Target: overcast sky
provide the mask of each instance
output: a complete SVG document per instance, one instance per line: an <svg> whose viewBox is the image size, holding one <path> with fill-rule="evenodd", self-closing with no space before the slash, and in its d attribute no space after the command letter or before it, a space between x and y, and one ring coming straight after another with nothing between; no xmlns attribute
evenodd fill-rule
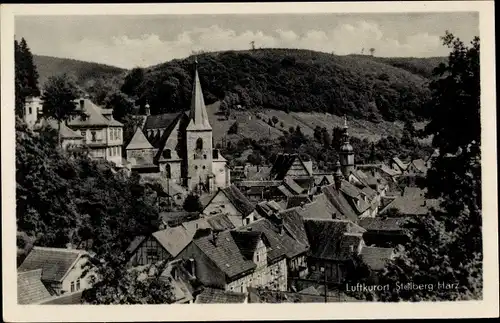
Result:
<svg viewBox="0 0 500 323"><path fill-rule="evenodd" d="M447 29L468 43L475 35L479 36L479 15L475 13L465 13L357 14L329 14L289 15L182 15L130 16L17 16L15 22L15 39L25 38L34 54L62 57L108 64L125 68L149 66L177 58L189 56L193 50L237 50L250 48L250 42L255 41L255 47L272 47L301 48L335 53L341 55L361 52L364 47L366 54L371 47L376 49L375 55L389 57L426 57L447 55L449 50L442 45L440 38Z"/></svg>

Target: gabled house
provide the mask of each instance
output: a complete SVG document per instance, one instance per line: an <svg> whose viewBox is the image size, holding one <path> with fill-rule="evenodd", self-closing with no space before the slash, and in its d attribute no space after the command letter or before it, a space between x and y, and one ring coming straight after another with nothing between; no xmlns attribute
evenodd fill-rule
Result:
<svg viewBox="0 0 500 323"><path fill-rule="evenodd" d="M439 209L440 200L435 199L429 199L425 197L425 191L417 187L406 187L401 195L397 196L380 211L380 215L386 214L393 210L397 211L401 216L413 216L424 215L428 214L431 208Z"/></svg>
<svg viewBox="0 0 500 323"><path fill-rule="evenodd" d="M364 242L370 246L386 247L389 246L393 247L404 242L406 238L403 226L405 219L398 217L377 217L373 218L364 218L359 221L359 225L367 231L363 235Z"/></svg>
<svg viewBox="0 0 500 323"><path fill-rule="evenodd" d="M51 295L60 295L66 293L74 292L90 288L92 283L91 278L95 274L88 266L89 264L86 251L81 250L58 248L51 248L35 246L28 255L18 269L18 273L21 273L41 269L41 280ZM88 270L85 276L81 276Z"/></svg>
<svg viewBox="0 0 500 323"><path fill-rule="evenodd" d="M231 221L237 227L248 224L254 221L254 211L255 207L249 200L234 184L225 188L219 188L217 192L215 193L204 207L202 212L208 216L223 213L228 215Z"/></svg>
<svg viewBox="0 0 500 323"><path fill-rule="evenodd" d="M245 293L250 286L260 286L283 290L287 290L286 253L279 250L270 250L271 244L263 232L236 230L217 232L209 230L199 230L191 243L178 257L185 259L194 259L196 276L203 286L221 289L234 292Z"/></svg>
<svg viewBox="0 0 500 323"><path fill-rule="evenodd" d="M64 151L71 151L74 149L83 147L84 143L84 137L78 132L68 127L66 122L61 122L59 131L61 140L61 146ZM59 129L59 125L57 121L53 119L41 118L37 122L33 127L36 130L50 128L56 131Z"/></svg>
<svg viewBox="0 0 500 323"><path fill-rule="evenodd" d="M425 161L421 159L414 159L408 166L408 170L407 168L408 173L418 175L425 176L427 173L428 168Z"/></svg>
<svg viewBox="0 0 500 323"><path fill-rule="evenodd" d="M129 257L128 265L133 267L143 265L153 264L159 261L167 261L172 260L178 256L179 254L192 240L194 233L188 231L182 226L177 226L175 227L168 227L165 229L155 232L149 236L139 236L135 238L127 249L127 253Z"/></svg>
<svg viewBox="0 0 500 323"><path fill-rule="evenodd" d="M278 154L274 162L269 175L271 180L283 180L287 177L294 178L308 178L313 176L312 161L305 161L297 154Z"/></svg>
<svg viewBox="0 0 500 323"><path fill-rule="evenodd" d="M354 254L360 254L364 244L362 236L365 230L354 223L350 221L342 220L317 220L305 219L304 224L310 246L308 258L308 264L310 275L315 276L330 282L343 283L346 273L348 262L352 260Z"/></svg>
<svg viewBox="0 0 500 323"><path fill-rule="evenodd" d="M409 165L409 163L406 163L402 161L399 157L393 157L391 163L392 168L404 174L407 172L407 169Z"/></svg>

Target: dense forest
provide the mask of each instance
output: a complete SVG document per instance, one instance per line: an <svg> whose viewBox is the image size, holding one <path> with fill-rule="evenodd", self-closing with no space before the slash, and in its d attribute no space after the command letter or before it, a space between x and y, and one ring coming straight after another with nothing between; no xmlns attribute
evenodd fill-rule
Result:
<svg viewBox="0 0 500 323"><path fill-rule="evenodd" d="M246 51L232 51L205 53L197 55L199 73L207 105L219 99L231 108L240 105L242 109L274 109L289 112L326 112L337 115L348 115L353 117L375 121L384 119L389 121L423 119L426 115L425 106L429 99L428 79L391 65L378 62L370 58L351 56L341 56L306 50L284 49L257 49ZM151 106L152 113L159 113L183 110L189 107L194 65L194 56L181 60L175 60L145 69L134 69L127 76L121 89L126 94L137 98L142 105L147 100Z"/></svg>

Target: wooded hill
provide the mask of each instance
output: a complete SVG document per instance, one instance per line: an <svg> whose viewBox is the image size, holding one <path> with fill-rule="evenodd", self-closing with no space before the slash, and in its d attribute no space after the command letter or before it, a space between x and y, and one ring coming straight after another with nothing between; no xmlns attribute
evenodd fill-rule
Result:
<svg viewBox="0 0 500 323"><path fill-rule="evenodd" d="M342 56L306 50L286 49L258 49L245 51L228 51L197 54L199 72L207 105L221 99L224 105L231 107L240 105L242 110L270 109L288 112L325 112L335 115L346 115L371 121L420 120L426 117L425 106L429 98L428 78L424 77L438 63L436 59L380 59L369 56L354 55ZM126 94L139 97L142 104L147 98L153 113L169 112L187 109L191 98L191 88L194 65L194 55L185 59L172 61L141 70L133 70L126 79L122 89ZM414 74L408 70L415 70ZM399 65L403 68L392 66Z"/></svg>

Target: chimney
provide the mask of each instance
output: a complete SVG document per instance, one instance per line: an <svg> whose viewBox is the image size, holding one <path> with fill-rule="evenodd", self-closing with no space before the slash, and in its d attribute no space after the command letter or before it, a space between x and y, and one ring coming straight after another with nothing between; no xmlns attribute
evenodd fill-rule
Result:
<svg viewBox="0 0 500 323"><path fill-rule="evenodd" d="M337 219L337 216L335 211L331 213L333 214L331 215L332 219Z"/></svg>
<svg viewBox="0 0 500 323"><path fill-rule="evenodd" d="M306 203L303 201L300 203L300 207L303 208L304 207Z"/></svg>
<svg viewBox="0 0 500 323"><path fill-rule="evenodd" d="M80 110L83 111L84 111L84 104L85 100L84 99L80 99L80 103L79 101L80 105Z"/></svg>
<svg viewBox="0 0 500 323"><path fill-rule="evenodd" d="M189 270L190 274L194 277L196 277L195 270L195 260L192 258L191 258L187 261L189 261Z"/></svg>
<svg viewBox="0 0 500 323"><path fill-rule="evenodd" d="M335 188L338 190L340 190L343 177L343 175L341 171L341 166L339 161L337 161L336 166L336 171L334 174L334 178Z"/></svg>

